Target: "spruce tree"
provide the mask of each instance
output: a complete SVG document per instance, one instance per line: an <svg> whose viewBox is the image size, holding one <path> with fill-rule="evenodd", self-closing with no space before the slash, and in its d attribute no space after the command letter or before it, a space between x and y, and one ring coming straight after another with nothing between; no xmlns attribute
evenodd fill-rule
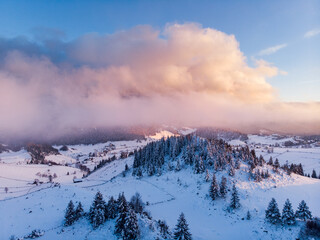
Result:
<svg viewBox="0 0 320 240"><path fill-rule="evenodd" d="M248 209L246 219L249 220L251 220L251 215L249 210Z"/></svg>
<svg viewBox="0 0 320 240"><path fill-rule="evenodd" d="M125 197L123 193L121 194L118 200L119 208L118 206L119 212L119 216L117 220L116 219L115 232L116 235L124 237L125 226L127 215L128 217L129 207Z"/></svg>
<svg viewBox="0 0 320 240"><path fill-rule="evenodd" d="M123 238L125 240L134 240L139 238L140 232L137 217L135 212L131 209L127 215L126 220L124 225Z"/></svg>
<svg viewBox="0 0 320 240"><path fill-rule="evenodd" d="M240 208L241 204L240 206L240 201L238 192L236 187L235 184L234 184L232 188L232 193L231 197L230 206L229 204L230 209L236 209Z"/></svg>
<svg viewBox="0 0 320 240"><path fill-rule="evenodd" d="M99 192L97 192L97 193L91 207L90 206L89 215L89 220L95 228L99 225L96 224L101 224L105 221L106 209L106 204L101 193ZM102 213L103 217L101 215Z"/></svg>
<svg viewBox="0 0 320 240"><path fill-rule="evenodd" d="M296 218L300 219L304 221L305 221L312 218L312 215L310 211L308 206L307 206L305 201L303 200L302 200L299 205L295 215L296 215Z"/></svg>
<svg viewBox="0 0 320 240"><path fill-rule="evenodd" d="M220 196L224 198L226 197L227 191L227 178L223 176L221 180L220 187Z"/></svg>
<svg viewBox="0 0 320 240"><path fill-rule="evenodd" d="M279 159L278 161L277 157L273 165L273 168L275 172L278 172L278 168L280 167Z"/></svg>
<svg viewBox="0 0 320 240"><path fill-rule="evenodd" d="M97 208L93 210L92 218L91 222L94 229L95 229L101 225L105 222L105 214L104 210L100 209L101 208Z"/></svg>
<svg viewBox="0 0 320 240"><path fill-rule="evenodd" d="M117 210L117 204L114 199L113 196L111 196L107 204L106 211L106 219L112 219L116 218L117 212L118 208Z"/></svg>
<svg viewBox="0 0 320 240"><path fill-rule="evenodd" d="M290 202L289 199L287 199L284 206L282 213L282 218L283 224L288 225L294 225L296 221L295 219L295 215Z"/></svg>
<svg viewBox="0 0 320 240"><path fill-rule="evenodd" d="M216 178L215 174L213 174L212 181L210 186L209 193L210 196L213 201L217 199L219 195L219 186L217 181Z"/></svg>
<svg viewBox="0 0 320 240"><path fill-rule="evenodd" d="M79 202L76 208L75 213L75 220L77 220L81 218L83 216L84 212L81 202Z"/></svg>
<svg viewBox="0 0 320 240"><path fill-rule="evenodd" d="M229 176L234 176L235 174L235 170L233 166L231 165L230 164L229 173L228 171Z"/></svg>
<svg viewBox="0 0 320 240"><path fill-rule="evenodd" d="M206 173L205 180L207 182L209 182L210 178L210 175L208 169L206 169Z"/></svg>
<svg viewBox="0 0 320 240"><path fill-rule="evenodd" d="M174 235L174 239L177 240L191 240L192 238L192 236L190 232L189 233L189 228L184 215L185 214L181 213L178 219L178 221L175 228Z"/></svg>
<svg viewBox="0 0 320 240"><path fill-rule="evenodd" d="M277 224L281 222L281 219L280 212L276 201L273 197L269 204L267 210L265 212L265 217L267 221L273 224Z"/></svg>
<svg viewBox="0 0 320 240"><path fill-rule="evenodd" d="M158 221L158 225L160 229L160 233L162 237L162 238L167 239L171 237L171 236L168 225L167 225L165 221L159 220Z"/></svg>
<svg viewBox="0 0 320 240"><path fill-rule="evenodd" d="M317 178L317 175L315 170L313 169L311 177L313 178Z"/></svg>
<svg viewBox="0 0 320 240"><path fill-rule="evenodd" d="M180 159L178 157L176 166L175 171L180 171L181 169Z"/></svg>
<svg viewBox="0 0 320 240"><path fill-rule="evenodd" d="M74 205L72 201L72 199L68 204L65 214L65 218L64 223L65 226L69 226L73 224L75 220L75 214Z"/></svg>

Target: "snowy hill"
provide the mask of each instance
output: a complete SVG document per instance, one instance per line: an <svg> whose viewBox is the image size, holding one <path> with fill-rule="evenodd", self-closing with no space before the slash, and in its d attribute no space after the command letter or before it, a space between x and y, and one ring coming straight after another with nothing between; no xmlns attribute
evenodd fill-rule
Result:
<svg viewBox="0 0 320 240"><path fill-rule="evenodd" d="M285 201L289 198L295 211L301 200L305 200L314 216L320 216L320 208L318 203L320 188L320 180L294 174L288 175L282 168L275 171L273 166L265 164L260 165L258 157L261 153L267 162L270 154L275 158L278 152L268 153L262 148L256 148L256 161L244 144L242 150L220 141L207 142L199 138L182 137L179 141L173 136L165 142L162 138L159 142L147 141L130 141L110 142L92 145L72 145L65 151L60 150L59 160L66 160L71 166L56 166L25 164L23 159L28 159L27 153L23 151L16 153L2 153L0 170L1 188L0 213L0 223L2 227L0 239L8 239L12 235L23 238L37 228L45 232L41 239L118 239L114 234L115 220L108 220L95 230L85 217L68 227L64 226L64 214L68 203L71 199L75 204L81 201L85 212L89 211L95 194L100 191L106 201L112 196L116 199L122 191L128 200L138 191L142 197L146 211L150 212L152 218L137 214L142 239L162 239L157 221L164 219L173 233L179 215L182 211L185 215L194 240L215 239L296 239L303 222L299 221L293 226L275 226L265 221L265 211L271 198L275 198L281 211ZM146 160L145 165L136 165L137 153L131 156L121 157L121 152L132 152L149 144L147 149L137 152L148 154L148 147L160 152L153 156L162 156L158 143L168 146L164 153L164 162L153 173ZM227 178L227 198L220 197L212 202L209 192L213 173L220 184L222 177ZM78 183L72 183L74 177L81 178L83 173L73 161L84 161L91 169L101 160L115 155L115 160L106 163ZM241 207L230 212L228 211L233 183L239 192ZM41 174L48 175L48 171L57 175L53 181L61 184L47 183L49 179ZM257 170L270 173L268 177L257 180ZM31 184L37 176L46 182L37 186ZM297 148L288 155L289 161L296 159ZM316 159L320 155L315 147L310 150ZM215 162L224 156L226 160L220 161L215 171ZM233 176L230 176L230 165L235 167ZM185 160L188 155L192 158L192 164ZM304 166L305 170L312 162L306 161ZM143 177L136 176L140 167ZM249 210L252 219L247 220L246 216ZM257 164L253 171L251 165L255 160ZM10 188L7 194L5 187ZM55 146L58 150L63 146ZM175 151L177 156L171 157ZM228 156L235 157L231 161ZM196 175L197 168L201 169ZM200 167L204 163L204 170ZM243 160L238 161L237 157ZM127 165L129 169L125 171Z"/></svg>

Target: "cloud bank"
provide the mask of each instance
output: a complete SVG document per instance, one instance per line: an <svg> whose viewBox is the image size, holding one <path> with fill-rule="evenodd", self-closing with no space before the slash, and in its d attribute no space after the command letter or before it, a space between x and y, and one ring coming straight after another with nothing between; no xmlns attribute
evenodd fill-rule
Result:
<svg viewBox="0 0 320 240"><path fill-rule="evenodd" d="M253 126L258 127L271 127L292 130L299 124L304 126L303 131L319 132L320 108L318 103L290 104L278 102L276 90L265 80L278 74L280 70L262 60L257 60L254 68L248 65L235 37L210 28L204 28L196 23L187 24L169 24L161 31L148 26L138 26L129 30L117 32L109 35L87 34L72 41L66 42L46 37L37 41L32 41L22 37L13 39L0 39L0 107L1 111L0 132L15 135L45 134L50 136L63 133L65 129L77 127L97 127L145 124L201 125L242 129L249 129Z"/></svg>

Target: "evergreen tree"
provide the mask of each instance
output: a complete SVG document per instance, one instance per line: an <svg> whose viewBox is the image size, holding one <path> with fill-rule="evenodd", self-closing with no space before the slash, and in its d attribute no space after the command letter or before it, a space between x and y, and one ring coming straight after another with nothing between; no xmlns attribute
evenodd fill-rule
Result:
<svg viewBox="0 0 320 240"><path fill-rule="evenodd" d="M257 169L255 173L255 180L258 182L262 181L262 178L261 173L259 169Z"/></svg>
<svg viewBox="0 0 320 240"><path fill-rule="evenodd" d="M181 169L180 159L178 157L176 166L175 171L180 171Z"/></svg>
<svg viewBox="0 0 320 240"><path fill-rule="evenodd" d="M278 172L278 168L280 167L279 159L278 161L277 157L273 165L273 168L275 172Z"/></svg>
<svg viewBox="0 0 320 240"><path fill-rule="evenodd" d="M311 177L313 178L317 178L317 175L315 170L313 169Z"/></svg>
<svg viewBox="0 0 320 240"><path fill-rule="evenodd" d="M184 215L185 214L181 213L178 219L178 221L175 228L174 235L174 239L177 240L191 240L192 238L192 236L190 232L189 233L189 228Z"/></svg>
<svg viewBox="0 0 320 240"><path fill-rule="evenodd" d="M75 213L75 220L77 220L81 218L84 214L84 212L81 202L79 202L76 208Z"/></svg>
<svg viewBox="0 0 320 240"><path fill-rule="evenodd" d="M97 193L91 207L90 206L89 215L89 220L91 224L92 224L94 228L98 227L98 224L102 224L105 220L106 212L106 204L101 193L99 192L97 192Z"/></svg>
<svg viewBox="0 0 320 240"><path fill-rule="evenodd" d="M105 222L105 213L102 209L96 208L98 209L94 209L93 212L92 217L93 215L91 222L94 229L95 229L101 225Z"/></svg>
<svg viewBox="0 0 320 240"><path fill-rule="evenodd" d="M227 191L227 178L223 176L221 180L220 187L220 196L224 198L226 197Z"/></svg>
<svg viewBox="0 0 320 240"><path fill-rule="evenodd" d="M75 214L74 205L72 201L72 199L68 204L65 214L65 218L64 222L65 226L69 226L73 224L75 220Z"/></svg>
<svg viewBox="0 0 320 240"><path fill-rule="evenodd" d="M251 215L249 210L248 209L246 219L249 220L251 220Z"/></svg>
<svg viewBox="0 0 320 240"><path fill-rule="evenodd" d="M289 225L294 225L296 221L295 219L295 215L290 202L289 199L287 199L284 206L282 213L282 220L284 224Z"/></svg>
<svg viewBox="0 0 320 240"><path fill-rule="evenodd" d="M240 208L241 204L240 206L240 201L238 192L236 187L235 184L234 184L232 188L232 192L230 206L229 204L230 209L236 209Z"/></svg>
<svg viewBox="0 0 320 240"><path fill-rule="evenodd" d="M306 219L311 219L312 217L312 215L310 211L308 206L307 206L305 201L303 200L302 200L299 205L295 215L297 216L295 217L304 221L308 220Z"/></svg>
<svg viewBox="0 0 320 240"><path fill-rule="evenodd" d="M119 237L120 236L124 237L125 226L127 215L128 217L129 207L125 197L123 193L119 196L118 202L119 206L119 216L117 220L116 219L115 231L115 235L116 233Z"/></svg>
<svg viewBox="0 0 320 240"><path fill-rule="evenodd" d="M207 183L210 179L210 175L208 169L206 169L206 173L205 180Z"/></svg>
<svg viewBox="0 0 320 240"><path fill-rule="evenodd" d="M123 238L125 240L133 240L138 239L140 232L137 218L136 213L132 210L131 209L127 215L126 220L124 225Z"/></svg>
<svg viewBox="0 0 320 240"><path fill-rule="evenodd" d="M233 166L231 165L230 164L229 173L228 171L229 176L234 176L235 174L235 170Z"/></svg>
<svg viewBox="0 0 320 240"><path fill-rule="evenodd" d="M114 199L113 196L111 196L107 204L106 211L106 219L112 219L116 218L116 217L118 210L117 212L118 208L117 210L117 204Z"/></svg>
<svg viewBox="0 0 320 240"><path fill-rule="evenodd" d="M268 221L273 224L277 224L281 222L281 218L280 213L276 200L273 198L272 198L265 213L265 217L267 220Z"/></svg>
<svg viewBox="0 0 320 240"><path fill-rule="evenodd" d="M215 174L213 174L212 181L210 186L209 193L210 196L213 201L217 199L219 196L219 186L217 181L216 178Z"/></svg>
<svg viewBox="0 0 320 240"><path fill-rule="evenodd" d="M160 229L160 233L162 237L162 238L167 239L171 237L171 235L169 231L169 228L165 221L159 220L158 223L158 225Z"/></svg>

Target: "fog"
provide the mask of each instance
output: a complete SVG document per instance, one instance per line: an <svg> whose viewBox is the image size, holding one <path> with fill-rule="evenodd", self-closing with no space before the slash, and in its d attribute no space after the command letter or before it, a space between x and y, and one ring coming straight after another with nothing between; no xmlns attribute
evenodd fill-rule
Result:
<svg viewBox="0 0 320 240"><path fill-rule="evenodd" d="M279 69L261 59L256 60L254 66L249 66L246 56L240 51L239 44L234 36L193 23L186 24L169 24L160 30L147 26L138 26L128 30L106 35L91 33L70 41L63 41L61 32L56 36L44 37L26 38L0 38L0 132L11 136L51 135L57 136L72 128L81 128L165 124L184 126L211 126L235 129L246 132L260 128L271 128L275 130L296 133L320 133L320 104L316 102L292 103L281 102L276 90L268 83L267 79L282 73Z"/></svg>

